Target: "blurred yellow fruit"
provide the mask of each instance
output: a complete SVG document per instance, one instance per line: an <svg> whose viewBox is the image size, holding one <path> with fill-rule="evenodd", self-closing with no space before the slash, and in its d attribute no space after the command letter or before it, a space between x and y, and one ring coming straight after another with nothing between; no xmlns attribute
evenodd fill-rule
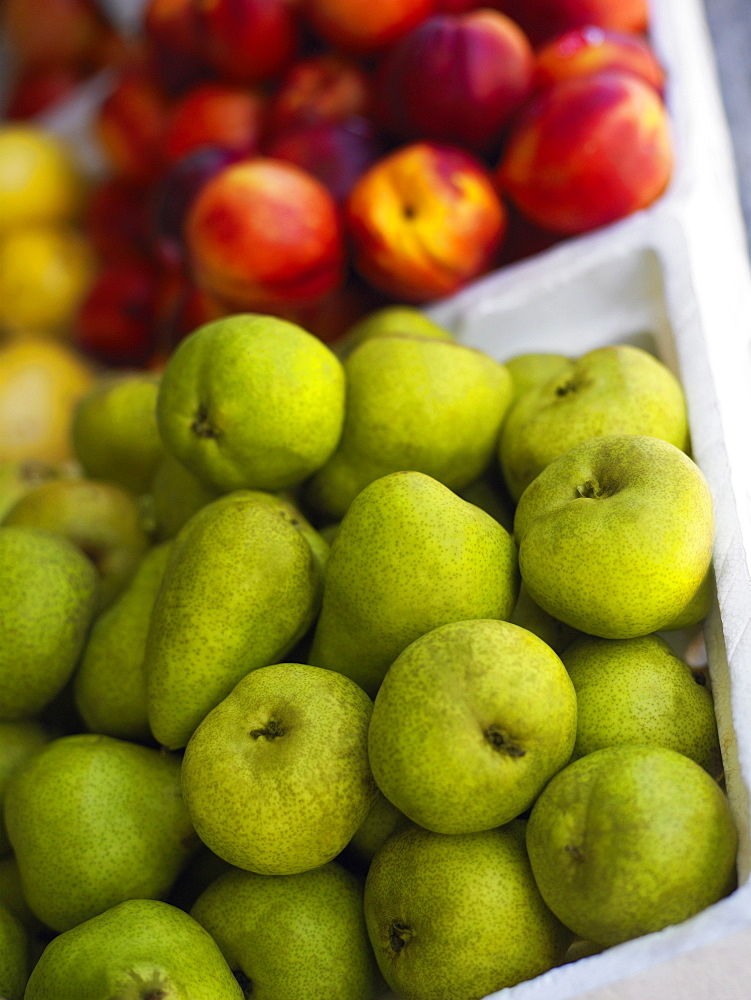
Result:
<svg viewBox="0 0 751 1000"><path fill-rule="evenodd" d="M62 222L72 220L79 214L84 187L83 179L63 141L41 128L24 124L0 125L0 233L21 225Z"/></svg>
<svg viewBox="0 0 751 1000"><path fill-rule="evenodd" d="M70 430L73 409L77 401L93 383L94 375L88 365L65 346L46 339L27 337L0 346L0 462L21 459L36 459L49 462L60 462L72 458Z"/></svg>
<svg viewBox="0 0 751 1000"><path fill-rule="evenodd" d="M67 226L38 226L16 229L0 237L0 328L9 331L35 330L45 333L67 328L71 323L92 281L95 266L93 252L89 242L79 231Z"/></svg>

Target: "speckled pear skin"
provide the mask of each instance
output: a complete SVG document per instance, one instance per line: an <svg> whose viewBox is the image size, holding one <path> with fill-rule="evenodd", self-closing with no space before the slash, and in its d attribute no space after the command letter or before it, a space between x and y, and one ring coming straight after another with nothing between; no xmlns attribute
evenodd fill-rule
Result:
<svg viewBox="0 0 751 1000"><path fill-rule="evenodd" d="M363 913L363 886L361 880L334 861L313 870L293 875L265 876L235 869L220 876L200 896L190 913L212 936L240 981L250 981L252 997L288 1000L375 1000L386 990L368 939Z"/></svg>
<svg viewBox="0 0 751 1000"><path fill-rule="evenodd" d="M696 762L668 748L620 745L599 750L569 764L546 787L533 807L527 830L527 846L535 878L544 899L562 921L580 937L606 947L685 920L727 894L734 887L737 834L726 797L715 781Z"/></svg>
<svg viewBox="0 0 751 1000"><path fill-rule="evenodd" d="M574 688L559 657L535 634L503 620L470 620L446 624L416 639L394 660L378 692L369 729L368 750L374 777L383 794L412 821L435 832L450 834L475 832L502 826L528 809L548 780L570 760L576 734L576 699Z"/></svg>
<svg viewBox="0 0 751 1000"><path fill-rule="evenodd" d="M278 661L307 631L319 608L322 590L322 557L327 548L321 540L315 553L309 540L313 530L293 505L272 495L255 491L235 491L205 506L191 518L174 541L172 552L151 618L144 662L149 722L155 739L170 750L184 747L200 722L249 671Z"/></svg>
<svg viewBox="0 0 751 1000"><path fill-rule="evenodd" d="M323 465L336 448L342 429L345 401L345 378L341 362L325 344L299 326L276 317L247 313L221 318L200 327L178 344L164 371L157 400L157 423L165 447L207 485L226 491L245 488L274 491L297 485Z"/></svg>
<svg viewBox="0 0 751 1000"><path fill-rule="evenodd" d="M8 782L14 773L49 741L50 735L36 719L26 719L0 723L0 809L1 811L4 792ZM4 821L0 814L0 856L11 850L7 837Z"/></svg>
<svg viewBox="0 0 751 1000"><path fill-rule="evenodd" d="M409 823L408 818L379 791L377 796L365 819L353 836L346 848L343 857L347 863L366 872L376 852L393 833Z"/></svg>
<svg viewBox="0 0 751 1000"><path fill-rule="evenodd" d="M5 816L9 838L17 857L24 892L32 910L45 924L57 931L64 931L128 898L164 897L198 845L180 790L180 758L159 751L96 734L82 734L55 739L13 776L6 791Z"/></svg>
<svg viewBox="0 0 751 1000"><path fill-rule="evenodd" d="M244 994L210 935L184 911L163 902L146 899L133 899L119 904L56 937L48 946L31 975L24 1000L182 1000L244 1000Z"/></svg>
<svg viewBox="0 0 751 1000"><path fill-rule="evenodd" d="M201 723L186 748L182 771L183 794L200 839L217 855L236 867L266 875L293 874L323 865L339 855L367 814L377 793L367 757L367 731L373 703L357 685L340 674L303 664L283 663L260 668L245 676L232 691Z"/></svg>
<svg viewBox="0 0 751 1000"><path fill-rule="evenodd" d="M74 675L73 685L76 708L87 729L93 732L136 741L149 741L151 737L147 711L146 682L143 667L146 642L151 615L169 557L172 543L168 541L155 546L146 552L132 580L111 606L104 611L95 621L80 664Z"/></svg>
<svg viewBox="0 0 751 1000"><path fill-rule="evenodd" d="M576 690L579 713L573 760L602 748L617 744L664 746L690 757L716 778L722 771L722 762L712 698L707 688L697 683L690 668L674 654L667 642L657 635L615 640L581 636L561 656Z"/></svg>
<svg viewBox="0 0 751 1000"><path fill-rule="evenodd" d="M172 455L166 454L157 467L150 485L149 495L151 499L156 535L161 540L173 539L191 516L208 503L218 498L222 494L216 488L204 485L197 477Z"/></svg>
<svg viewBox="0 0 751 1000"><path fill-rule="evenodd" d="M332 548L325 581L323 602L310 655L311 663L346 674L374 697L389 665L411 641L446 622L476 618L507 618L514 606L519 584L515 543L506 530L485 512L463 500L434 479L419 472L399 472L378 479L360 493L345 516Z"/></svg>
<svg viewBox="0 0 751 1000"><path fill-rule="evenodd" d="M99 610L107 607L126 586L148 546L149 540L141 523L140 510L135 496L116 484L97 480L71 478L48 481L26 494L6 513L3 524L31 527L59 534L69 539L91 560L99 575Z"/></svg>
<svg viewBox="0 0 751 1000"><path fill-rule="evenodd" d="M73 413L71 436L74 451L87 477L117 483L136 495L146 493L158 463L164 454L156 423L156 402L160 376L153 372L139 371L114 374L100 379L79 401Z"/></svg>
<svg viewBox="0 0 751 1000"><path fill-rule="evenodd" d="M633 434L596 438L578 445L546 467L523 494L516 509L514 531L518 546L521 575L532 599L550 614L580 631L606 638L630 638L665 629L681 613L703 583L711 562L713 537L712 497L704 476L690 458L673 445L658 439Z"/></svg>
<svg viewBox="0 0 751 1000"><path fill-rule="evenodd" d="M532 600L525 585L522 581L517 601L510 618L511 622L534 633L551 647L559 656L580 634L577 630L553 617Z"/></svg>
<svg viewBox="0 0 751 1000"><path fill-rule="evenodd" d="M570 366L572 360L567 356L553 353L536 352L516 355L504 362L512 378L514 392L513 401L515 401L530 388L545 382Z"/></svg>
<svg viewBox="0 0 751 1000"><path fill-rule="evenodd" d="M423 472L457 491L478 478L489 464L495 450L502 421L512 398L512 381L505 367L483 352L453 342L400 335L367 339L347 359L344 365L347 381L347 408L339 448L306 487L306 497L313 507L334 518L341 517L359 492L376 478L404 469Z"/></svg>
<svg viewBox="0 0 751 1000"><path fill-rule="evenodd" d="M535 885L524 845L524 823L517 820L498 829L474 834L442 835L410 825L392 836L375 856L366 879L364 907L367 927L380 969L392 990L403 1000L478 1000L495 991L541 974L560 962L573 936L548 909Z"/></svg>
<svg viewBox="0 0 751 1000"><path fill-rule="evenodd" d="M421 310L414 306L398 305L390 305L372 311L348 329L344 336L334 342L333 349L339 358L344 360L363 342L376 337L403 335L449 341L455 340L453 334L433 321Z"/></svg>
<svg viewBox="0 0 751 1000"><path fill-rule="evenodd" d="M99 597L99 581L94 567L71 542L60 536L33 528L2 526L0 530L0 620L2 624L2 642L0 646L0 720L13 721L37 714L62 690L70 677L82 652Z"/></svg>
<svg viewBox="0 0 751 1000"><path fill-rule="evenodd" d="M599 348L568 362L548 379L528 389L513 405L504 424L499 443L499 456L503 473L512 497L518 500L526 487L552 460L588 438L618 434L638 434L665 439L683 451L688 449L688 425L685 399L681 385L667 366L643 349L630 345L621 344Z"/></svg>
<svg viewBox="0 0 751 1000"><path fill-rule="evenodd" d="M18 918L4 905L0 903L0 996L5 1000L22 1000L30 969L29 958L29 943L26 931Z"/></svg>

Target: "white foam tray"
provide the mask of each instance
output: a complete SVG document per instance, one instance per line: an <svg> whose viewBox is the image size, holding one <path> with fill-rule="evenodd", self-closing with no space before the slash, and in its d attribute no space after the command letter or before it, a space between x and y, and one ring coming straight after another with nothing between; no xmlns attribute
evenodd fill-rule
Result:
<svg viewBox="0 0 751 1000"><path fill-rule="evenodd" d="M730 144L701 0L652 0L651 40L668 73L667 99L673 125L677 167L668 192L652 207L606 229L558 245L537 256L489 276L428 310L436 320L453 329L463 342L482 348L501 361L521 352L550 351L575 356L600 345L626 340L649 346L678 373L687 393L694 457L709 480L715 504L716 534L714 558L718 600L706 623L707 650L729 798L739 831L738 890L688 921L567 965L491 996L497 1000L745 1000L751 998L751 458L751 277ZM94 174L102 168L101 156L90 134L91 113L108 90L112 79L105 73L94 78L67 104L42 119L50 128L75 140L83 164ZM101 0L124 28L134 30L143 0Z"/></svg>
<svg viewBox="0 0 751 1000"><path fill-rule="evenodd" d="M452 328L463 342L482 348L501 361L521 352L550 351L575 356L600 345L626 340L640 342L654 350L679 376L687 393L694 457L709 480L715 504L716 534L714 554L718 598L705 626L707 651L730 802L739 832L738 890L688 921L553 970L537 978L491 995L498 1000L695 1000L747 1000L751 995L751 302L751 278L729 135L717 82L711 44L701 0L653 0L651 38L669 76L668 99L676 149L676 171L668 192L651 208L603 230L557 246L522 263L493 274L428 310L436 320Z"/></svg>

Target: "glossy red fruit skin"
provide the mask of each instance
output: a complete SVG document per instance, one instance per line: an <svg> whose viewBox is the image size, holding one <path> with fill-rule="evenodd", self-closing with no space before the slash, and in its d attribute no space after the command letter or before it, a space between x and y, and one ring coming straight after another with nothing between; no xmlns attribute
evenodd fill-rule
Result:
<svg viewBox="0 0 751 1000"><path fill-rule="evenodd" d="M75 338L76 346L102 363L117 367L141 366L151 353L156 333L156 316L158 281L156 270L150 262L121 261L106 265L101 271L79 313Z"/></svg>
<svg viewBox="0 0 751 1000"><path fill-rule="evenodd" d="M295 6L287 0L193 0L202 50L205 58L224 81L245 84L257 83L272 78L284 71L293 60L299 46L299 25Z"/></svg>
<svg viewBox="0 0 751 1000"><path fill-rule="evenodd" d="M347 199L345 216L357 271L376 288L399 301L416 303L427 302L450 295L492 267L506 232L506 212L489 172L480 160L461 147L419 141L397 149L372 165L360 178Z"/></svg>
<svg viewBox="0 0 751 1000"><path fill-rule="evenodd" d="M665 82L665 72L648 42L641 36L586 25L558 36L539 49L536 54L536 83L539 89L563 80L611 69L633 73L651 85L662 95Z"/></svg>
<svg viewBox="0 0 751 1000"><path fill-rule="evenodd" d="M645 32L649 24L649 0L491 0L489 5L502 11L518 23L535 47L571 29L592 25L623 32L640 33Z"/></svg>
<svg viewBox="0 0 751 1000"><path fill-rule="evenodd" d="M391 49L382 63L375 86L379 119L404 139L426 139L453 143L481 152L499 145L503 128L533 90L535 64L532 49L524 33L508 18L496 11L480 10L460 15L436 15L426 20Z"/></svg>
<svg viewBox="0 0 751 1000"><path fill-rule="evenodd" d="M301 0L301 10L316 34L337 50L356 55L364 55L384 50L419 24L433 13L435 0Z"/></svg>
<svg viewBox="0 0 751 1000"><path fill-rule="evenodd" d="M247 88L213 82L193 87L181 97L168 113L162 138L162 151L165 164L172 164L201 148L217 147L248 155L257 152L266 122L266 102L261 94Z"/></svg>
<svg viewBox="0 0 751 1000"><path fill-rule="evenodd" d="M290 163L268 157L255 157L224 168L204 185L188 212L185 229L191 271L198 286L225 307L238 311L247 310L277 312L314 304L343 283L345 251L341 216L333 196L314 176Z"/></svg>
<svg viewBox="0 0 751 1000"><path fill-rule="evenodd" d="M275 136L291 128L320 121L340 121L353 115L366 116L370 114L372 98L370 77L355 60L334 52L324 53L295 62L280 81L271 99L268 114L270 135Z"/></svg>
<svg viewBox="0 0 751 1000"><path fill-rule="evenodd" d="M293 163L309 172L325 185L339 204L343 203L359 177L383 152L383 145L373 124L367 119L356 116L337 122L319 121L291 127L266 146L267 155Z"/></svg>
<svg viewBox="0 0 751 1000"><path fill-rule="evenodd" d="M499 185L526 217L543 229L565 235L583 233L615 221L648 206L665 191L672 172L673 154L667 113L655 89L632 74L612 71L564 81L547 88L529 103L515 125L496 173Z"/></svg>

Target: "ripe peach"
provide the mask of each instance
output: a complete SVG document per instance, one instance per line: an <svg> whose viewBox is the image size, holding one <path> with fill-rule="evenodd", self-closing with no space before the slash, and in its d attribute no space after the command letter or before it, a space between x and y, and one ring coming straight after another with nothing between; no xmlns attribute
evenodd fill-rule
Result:
<svg viewBox="0 0 751 1000"><path fill-rule="evenodd" d="M106 265L101 271L79 313L75 341L76 346L99 361L112 366L138 366L145 362L151 351L155 330L157 276L154 268L145 262L131 261L120 261Z"/></svg>
<svg viewBox="0 0 751 1000"><path fill-rule="evenodd" d="M196 13L193 0L148 0L143 17L143 34L151 51L154 67L160 83L169 93L177 93L208 77L209 67L202 52Z"/></svg>
<svg viewBox="0 0 751 1000"><path fill-rule="evenodd" d="M637 33L645 31L649 22L649 0L491 0L490 5L503 11L520 25L535 46L569 30L590 25L611 29L616 31Z"/></svg>
<svg viewBox="0 0 751 1000"><path fill-rule="evenodd" d="M267 145L266 150L267 155L296 164L309 172L324 184L338 202L343 202L349 194L354 184L364 171L382 155L383 149L375 128L370 120L356 115L345 120L308 122L288 129Z"/></svg>
<svg viewBox="0 0 751 1000"><path fill-rule="evenodd" d="M524 34L513 21L497 11L482 9L459 15L433 15L395 44L385 58L377 78L376 97L380 115L388 127L404 138L425 138L456 143L480 152L498 144L503 126L531 92L535 65L531 47Z"/></svg>
<svg viewBox="0 0 751 1000"><path fill-rule="evenodd" d="M556 83L531 101L515 126L496 174L501 185L523 214L543 228L566 234L582 233L624 217L651 204L666 188L672 169L672 148L667 116L662 102L655 89L630 73L611 71Z"/></svg>
<svg viewBox="0 0 751 1000"><path fill-rule="evenodd" d="M435 0L302 0L302 10L317 34L336 48L353 53L367 53L383 49L408 32L432 13Z"/></svg>
<svg viewBox="0 0 751 1000"><path fill-rule="evenodd" d="M646 40L640 36L613 31L592 26L587 26L564 33L543 46L537 53L537 84L544 86L566 79L583 76L608 69L621 70L633 73L652 85L661 93L664 87L665 73L656 56Z"/></svg>
<svg viewBox="0 0 751 1000"><path fill-rule="evenodd" d="M243 159L242 155L230 150L208 146L189 154L166 169L154 187L150 201L152 234L154 247L161 263L168 266L182 263L185 257L184 228L188 211L200 190L210 178L229 165Z"/></svg>
<svg viewBox="0 0 751 1000"><path fill-rule="evenodd" d="M189 257L196 283L213 297L238 311L244 309L275 311L309 304L325 296L341 283L344 253L341 221L333 197L319 181L295 165L271 158L257 157L224 168L204 185L189 211L185 231Z"/></svg>
<svg viewBox="0 0 751 1000"><path fill-rule="evenodd" d="M163 139L163 155L166 163L172 163L202 147L220 147L248 155L256 151L265 122L266 102L259 92L222 83L207 83L196 87L184 94L171 110L167 118Z"/></svg>
<svg viewBox="0 0 751 1000"><path fill-rule="evenodd" d="M296 9L288 0L193 0L205 56L223 79L239 83L255 83L274 76L284 70L295 55L298 44L298 27Z"/></svg>
<svg viewBox="0 0 751 1000"><path fill-rule="evenodd" d="M66 98L82 81L86 75L82 70L72 65L53 65L41 67L29 65L21 67L13 79L4 112L5 117L12 120L27 119L46 111Z"/></svg>
<svg viewBox="0 0 751 1000"><path fill-rule="evenodd" d="M155 81L141 67L129 67L124 69L111 92L101 105L96 122L96 132L103 149L115 173L133 183L148 183L159 174L161 167L161 139L166 121L167 103Z"/></svg>
<svg viewBox="0 0 751 1000"><path fill-rule="evenodd" d="M109 178L96 187L89 201L84 222L86 232L101 260L106 262L124 259L137 259L148 254L150 249L148 218L144 188L131 184L119 178Z"/></svg>
<svg viewBox="0 0 751 1000"><path fill-rule="evenodd" d="M281 81L271 101L269 112L269 129L274 134L285 131L292 126L313 121L337 121L355 115L365 115L370 108L370 82L364 71L352 60L336 53L329 52L301 60L294 64Z"/></svg>
<svg viewBox="0 0 751 1000"><path fill-rule="evenodd" d="M13 52L24 64L49 65L83 64L94 61L98 46L108 29L100 10L94 0L33 0L5 0L2 10L2 25Z"/></svg>
<svg viewBox="0 0 751 1000"><path fill-rule="evenodd" d="M372 166L354 186L347 203L347 222L354 246L356 267L374 286L402 301L423 302L450 294L491 267L505 232L506 213L487 170L474 156L457 147L428 143L415 143L396 150Z"/></svg>

